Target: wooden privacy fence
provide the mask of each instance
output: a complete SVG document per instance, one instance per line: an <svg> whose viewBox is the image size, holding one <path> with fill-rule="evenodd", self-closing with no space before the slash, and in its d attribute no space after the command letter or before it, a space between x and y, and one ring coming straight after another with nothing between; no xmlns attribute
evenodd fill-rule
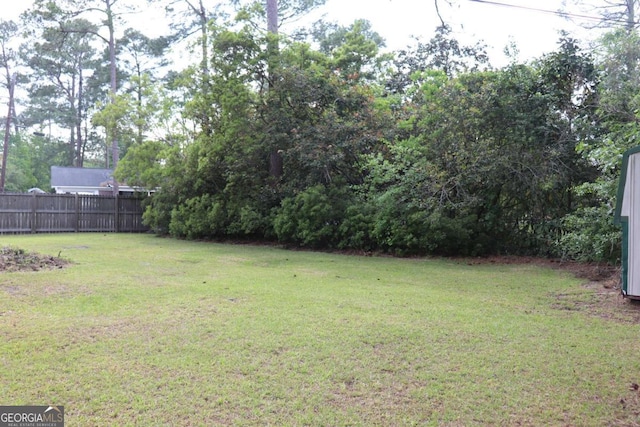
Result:
<svg viewBox="0 0 640 427"><path fill-rule="evenodd" d="M149 229L142 224L143 198L136 196L108 196L65 194L28 194L6 193L0 195L0 234L42 233L61 232L143 232Z"/></svg>

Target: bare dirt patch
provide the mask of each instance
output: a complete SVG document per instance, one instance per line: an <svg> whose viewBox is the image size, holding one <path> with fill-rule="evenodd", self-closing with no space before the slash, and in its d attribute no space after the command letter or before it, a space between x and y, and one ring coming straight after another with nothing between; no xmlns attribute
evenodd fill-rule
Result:
<svg viewBox="0 0 640 427"><path fill-rule="evenodd" d="M0 249L0 272L5 271L11 272L24 271L35 271L55 269L59 269L64 267L70 263L59 257L44 255L26 251L18 248L4 247Z"/></svg>

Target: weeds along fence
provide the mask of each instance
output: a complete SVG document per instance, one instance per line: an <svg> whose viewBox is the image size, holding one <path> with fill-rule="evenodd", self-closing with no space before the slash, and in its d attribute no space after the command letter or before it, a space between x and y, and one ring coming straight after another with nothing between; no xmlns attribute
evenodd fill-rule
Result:
<svg viewBox="0 0 640 427"><path fill-rule="evenodd" d="M144 198L137 196L109 196L66 194L31 194L5 193L0 195L0 234L16 234L70 232L145 232L149 229L142 224L143 202Z"/></svg>

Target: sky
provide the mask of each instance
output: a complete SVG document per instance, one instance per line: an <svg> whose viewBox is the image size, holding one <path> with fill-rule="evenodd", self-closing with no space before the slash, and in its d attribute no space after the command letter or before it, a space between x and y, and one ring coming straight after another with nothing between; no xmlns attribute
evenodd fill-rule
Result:
<svg viewBox="0 0 640 427"><path fill-rule="evenodd" d="M441 13L446 22L451 26L457 38L464 43L473 44L477 41L483 41L487 44L492 65L497 66L507 65L508 61L502 50L511 42L515 42L520 52L519 59L524 61L539 57L545 53L555 50L560 29L566 30L579 39L586 37L586 32L577 25L551 13L545 13L514 7L506 7L469 0L456 0L457 6L451 7L443 0L439 0ZM434 0L327 0L326 4L307 18L311 21L323 16L326 20L348 25L356 19L366 19L370 21L373 29L385 38L389 50L403 49L412 42L412 37L418 37L426 42L431 38L440 22L435 11ZM496 0L496 2L512 4L518 6L549 10L559 10L562 0ZM0 19L18 19L19 14L30 6L31 0L11 1L3 0L3 5L0 9ZM148 25L162 21L144 19L140 23ZM156 32L159 28L150 28Z"/></svg>
<svg viewBox="0 0 640 427"><path fill-rule="evenodd" d="M565 29L571 32L580 32L581 27L556 15L517 8L504 7L467 0L456 0L457 7L450 7L445 0L439 0L441 14L459 40L471 44L481 40L488 44L490 56L494 65L504 65L508 62L503 52L505 46L512 40L517 44L524 60L540 57L544 53L556 50L559 30ZM434 4L434 0L328 0L325 8L329 17L347 25L355 19L362 18L369 20L374 30L378 31L387 41L388 47L393 50L405 48L413 36L421 37L426 43L433 35L435 29L440 23ZM496 0L502 3L555 11L560 8L561 0Z"/></svg>

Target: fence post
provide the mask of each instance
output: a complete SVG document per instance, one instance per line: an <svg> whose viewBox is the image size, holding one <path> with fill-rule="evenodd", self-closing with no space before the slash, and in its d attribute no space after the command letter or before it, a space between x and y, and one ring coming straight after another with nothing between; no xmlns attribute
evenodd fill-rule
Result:
<svg viewBox="0 0 640 427"><path fill-rule="evenodd" d="M119 195L116 193L114 197L115 207L115 231L116 233L120 231L119 211Z"/></svg>
<svg viewBox="0 0 640 427"><path fill-rule="evenodd" d="M80 205L79 207L80 201L79 194L75 192L75 201L74 206L75 210L74 227L76 233L79 232L80 228Z"/></svg>
<svg viewBox="0 0 640 427"><path fill-rule="evenodd" d="M36 198L37 196L35 192L32 193L31 208L31 234L35 234L37 231L37 200Z"/></svg>

